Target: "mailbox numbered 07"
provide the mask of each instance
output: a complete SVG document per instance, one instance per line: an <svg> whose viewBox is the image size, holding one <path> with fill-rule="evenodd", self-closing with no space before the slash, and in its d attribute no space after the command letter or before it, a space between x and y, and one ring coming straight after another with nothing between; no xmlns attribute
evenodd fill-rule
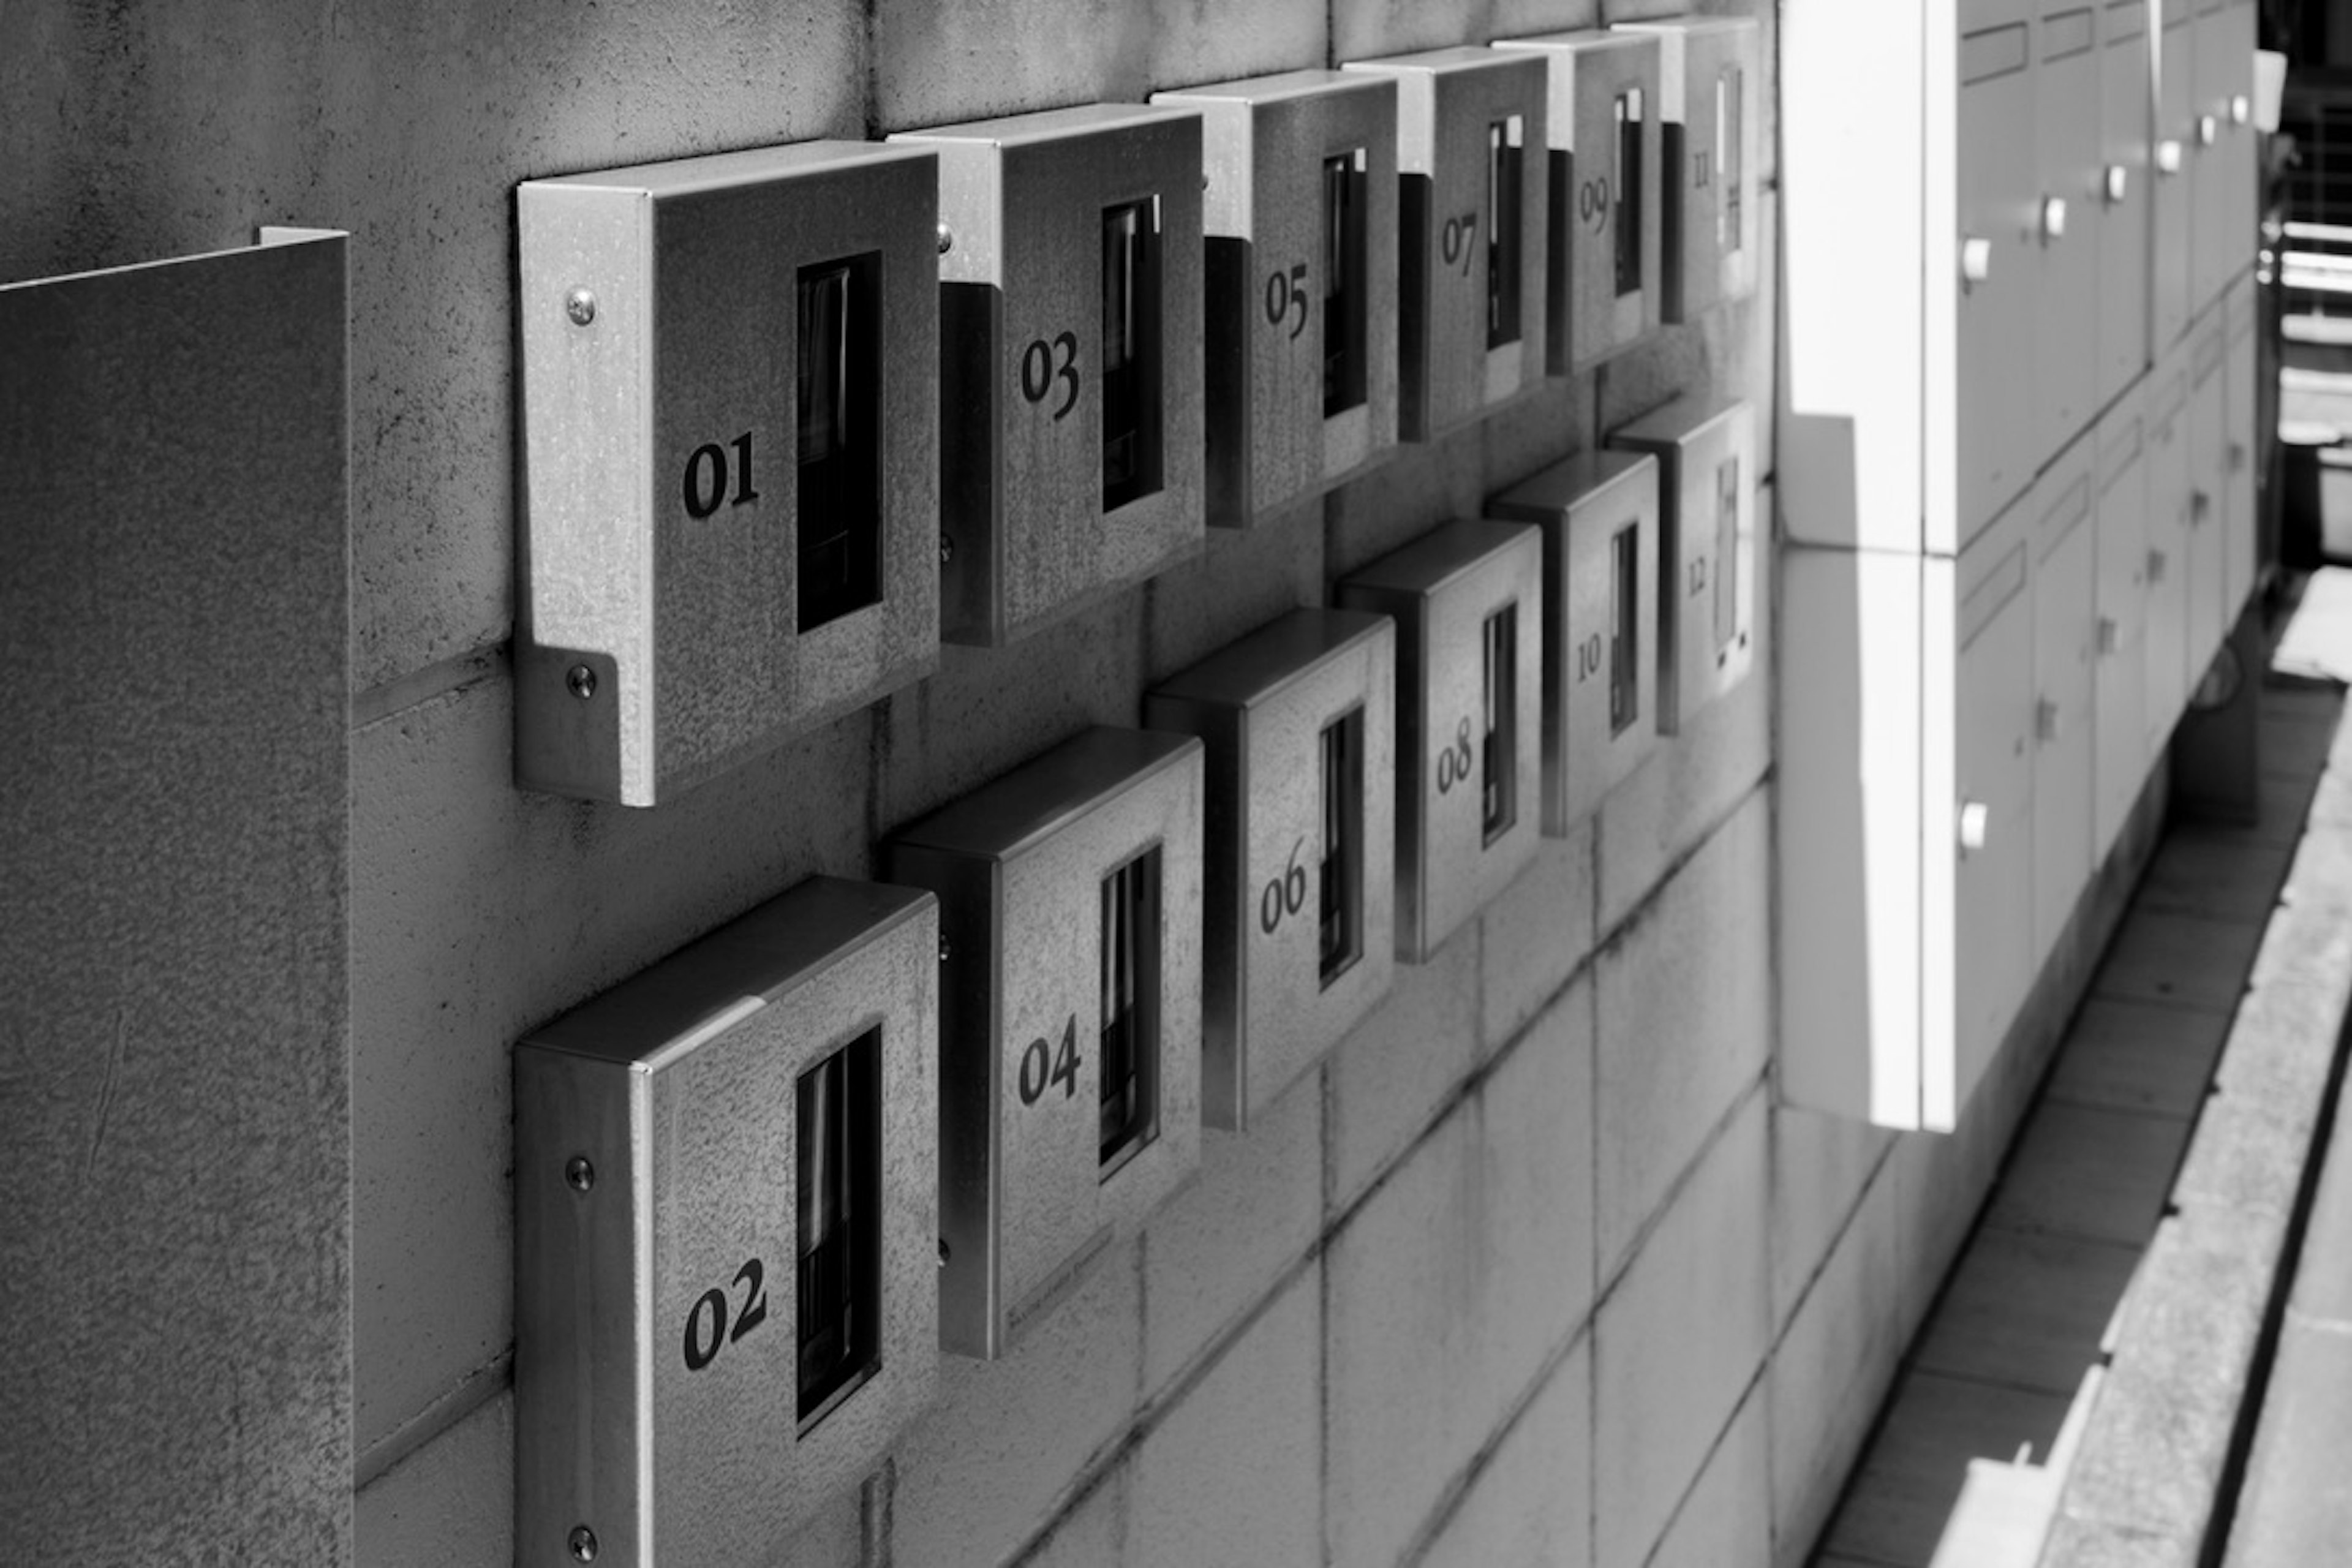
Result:
<svg viewBox="0 0 2352 1568"><path fill-rule="evenodd" d="M816 1509L868 1473L933 1394L937 1374L936 1185L937 908L928 892L816 877L682 950L522 1040L515 1051L517 1561L614 1561L653 1568L767 1563Z"/></svg>
<svg viewBox="0 0 2352 1568"><path fill-rule="evenodd" d="M1335 597L1341 606L1388 615L1396 621L1396 956L1422 963L1525 868L1538 847L1538 722L1542 545L1538 530L1513 523L1457 520L1339 581Z"/></svg>
<svg viewBox="0 0 2352 1568"><path fill-rule="evenodd" d="M1671 323L1692 321L1717 303L1751 293L1756 279L1758 236L1756 149L1759 132L1759 26L1752 17L1685 17L1616 25L1621 32L1655 37L1659 43L1666 174L1664 193L1663 321Z"/></svg>
<svg viewBox="0 0 2352 1568"><path fill-rule="evenodd" d="M1684 398L1615 430L1607 440L1612 448L1649 454L1658 460L1659 575L1657 602L1658 733L1676 734L1701 708L1744 679L1754 659L1753 613L1756 590L1756 470L1754 418L1750 404Z"/></svg>
<svg viewBox="0 0 2352 1568"><path fill-rule="evenodd" d="M940 158L938 393L941 422L940 568L944 639L996 646L1020 637L1115 589L1144 579L1199 549L1203 538L1202 164L1200 119L1192 109L1097 104L895 134L890 144L933 149Z"/></svg>
<svg viewBox="0 0 2352 1568"><path fill-rule="evenodd" d="M527 491L516 678L518 778L525 786L644 806L932 671L938 659L936 159L920 150L822 141L528 182L518 187Z"/></svg>
<svg viewBox="0 0 2352 1568"><path fill-rule="evenodd" d="M892 836L884 847L890 877L939 895L942 934L939 1286L941 1345L951 1352L993 1359L1063 1298L1118 1237L1129 1234L1195 1168L1199 1152L1202 789L1202 744L1193 738L1096 727Z"/></svg>
<svg viewBox="0 0 2352 1568"><path fill-rule="evenodd" d="M1207 1124L1238 1131L1373 1007L1392 980L1395 629L1385 616L1303 607L1251 634L1146 693L1143 717L1151 729L1198 734L1206 744L1208 843L1202 1087Z"/></svg>

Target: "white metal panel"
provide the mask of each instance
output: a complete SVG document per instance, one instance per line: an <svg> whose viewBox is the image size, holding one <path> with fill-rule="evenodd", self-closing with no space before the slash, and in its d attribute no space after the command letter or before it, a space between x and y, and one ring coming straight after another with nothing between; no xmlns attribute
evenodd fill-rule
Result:
<svg viewBox="0 0 2352 1568"><path fill-rule="evenodd" d="M1955 853L1956 1018L1949 1114L1936 1124L1951 1125L1997 1051L2032 979L2033 631L2026 543L2022 540L2001 550L2002 567L1960 607L1964 623L1984 618L1958 654L1956 764L1948 817L1939 824ZM1962 838L1972 807L1983 810L1982 840L1971 846Z"/></svg>
<svg viewBox="0 0 2352 1568"><path fill-rule="evenodd" d="M2186 327L2190 312L2190 223L2195 161L2190 85L2192 34L2184 9L2176 22L2158 30L2154 60L2157 85L2155 128L2151 155L2155 164L2155 243L2152 277L2153 352L2160 356Z"/></svg>
<svg viewBox="0 0 2352 1568"><path fill-rule="evenodd" d="M2222 357L2224 323L2218 305L2192 334L2192 363L2188 417L2189 486L2187 513L2189 553L2186 676L2192 689L2220 647L2231 617L2224 615L2227 590L2226 529L2223 512L2226 416Z"/></svg>
<svg viewBox="0 0 2352 1568"><path fill-rule="evenodd" d="M2038 517L2032 543L2034 682L2032 792L2033 969L2051 952L2094 866L2095 537L2096 440L2086 437L2055 462L2034 494Z"/></svg>
<svg viewBox="0 0 2352 1568"><path fill-rule="evenodd" d="M2225 426L2222 453L2224 473L2221 483L2224 543L2225 622L2233 623L2252 589L2258 567L2255 465L2257 451L2256 334L2259 302L2252 273L2242 272L2226 295L2227 338L2223 363Z"/></svg>
<svg viewBox="0 0 2352 1568"><path fill-rule="evenodd" d="M2094 642L2096 656L2094 858L2101 860L2116 837L2146 779L2149 756L2145 696L2147 671L2143 633L2147 616L2147 495L2146 387L2136 385L2108 409L2098 426L2098 486L2095 502L2096 579Z"/></svg>
<svg viewBox="0 0 2352 1568"><path fill-rule="evenodd" d="M2189 443L2186 405L2186 368L2175 354L2160 364L2152 381L2147 455L2147 616L2143 646L2146 656L2145 715L2149 752L2163 751L2187 696L2188 540Z"/></svg>
<svg viewBox="0 0 2352 1568"><path fill-rule="evenodd" d="M2148 321L2154 204L2149 146L2152 122L2150 33L2144 0L2114 0L2103 9L2100 96L2101 139L2098 313L2098 402L2105 406L2148 365Z"/></svg>
<svg viewBox="0 0 2352 1568"><path fill-rule="evenodd" d="M2045 459L2084 429L2096 405L2102 202L2100 64L2095 10L2087 4L2043 19L2037 26L2034 113L2041 200L2037 224L2040 266L2033 351L2034 455Z"/></svg>
<svg viewBox="0 0 2352 1568"><path fill-rule="evenodd" d="M1967 247L1985 245L1983 275L1964 280L1958 307L1957 428L1959 538L1964 544L2023 489L2036 468L2032 447L2035 304L2041 272L2039 182L2035 174L2034 92L2026 27L2021 25L1962 39L1958 105L1960 197L1958 231L1952 237L1957 265L1966 266Z"/></svg>

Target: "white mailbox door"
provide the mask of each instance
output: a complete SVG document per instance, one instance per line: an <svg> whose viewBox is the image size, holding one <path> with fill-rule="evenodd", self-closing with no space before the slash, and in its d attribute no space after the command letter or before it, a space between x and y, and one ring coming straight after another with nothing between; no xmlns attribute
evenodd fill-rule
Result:
<svg viewBox="0 0 2352 1568"><path fill-rule="evenodd" d="M2051 456L2083 428L2096 405L2101 207L2100 52L2096 46L2091 10L2083 7L2041 24L2035 79L2035 120L2041 197L2035 217L2040 257L2033 383L2035 423L2032 449L2036 460Z"/></svg>
<svg viewBox="0 0 2352 1568"><path fill-rule="evenodd" d="M1963 268L1958 311L1959 529L1964 543L2023 488L2032 473L2032 442L2034 299L2039 265L2032 81L2027 57L2027 27L2000 27L1961 41L1959 100L1959 233L1954 237L1952 264Z"/></svg>
<svg viewBox="0 0 2352 1568"><path fill-rule="evenodd" d="M2192 690L2218 649L2226 632L2226 531L2222 512L2225 412L2224 384L2221 360L2221 323L2216 321L2210 335L2200 341L2189 405L2188 448L2189 485L2187 512L2189 552L2186 679Z"/></svg>
<svg viewBox="0 0 2352 1568"><path fill-rule="evenodd" d="M2145 636L2148 535L2146 523L2148 498L2146 434L2140 395L2137 390L2113 407L2099 427L2100 468L2096 504L2095 738L2094 855L2101 858L2114 842L2145 781L2149 753L2145 694L2147 677Z"/></svg>
<svg viewBox="0 0 2352 1568"><path fill-rule="evenodd" d="M2190 224L2195 159L2189 57L2191 37L2184 5L2179 8L2179 19L2164 27L2158 41L2159 61L2153 150L2156 238L2153 255L2153 351L2159 355L2181 334L2190 313Z"/></svg>
<svg viewBox="0 0 2352 1568"><path fill-rule="evenodd" d="M2223 362L2225 424L2222 446L2222 513L2225 534L2225 622L2232 625L2252 589L2258 567L2258 529L2254 458L2257 449L2256 335L2259 302L2252 274L2242 274L2228 291L2228 337Z"/></svg>
<svg viewBox="0 0 2352 1568"><path fill-rule="evenodd" d="M2025 993L2032 973L2032 614L2027 582L2026 552L2021 543L1961 605L1958 703L1957 784L1949 827L1957 837L1954 1110L1963 1112L1969 1093L1991 1060Z"/></svg>
<svg viewBox="0 0 2352 1568"><path fill-rule="evenodd" d="M2099 98L2101 133L2098 315L2098 402L2103 407L2119 395L2148 364L2148 320L2154 192L2149 151L2151 120L2149 30L2142 0L2119 0L2104 9Z"/></svg>
<svg viewBox="0 0 2352 1568"><path fill-rule="evenodd" d="M2054 465L2036 498L2035 565L2032 584L2036 702L2032 789L2034 822L2032 858L2034 968L2052 951L2094 866L2095 540L2095 441L2086 438Z"/></svg>
<svg viewBox="0 0 2352 1568"><path fill-rule="evenodd" d="M2151 754L2163 749L2185 703L2187 689L2188 544L2186 517L2189 485L2189 443L2183 374L2177 368L2158 375L2149 426L2146 506L2147 595L2145 640L2147 749Z"/></svg>

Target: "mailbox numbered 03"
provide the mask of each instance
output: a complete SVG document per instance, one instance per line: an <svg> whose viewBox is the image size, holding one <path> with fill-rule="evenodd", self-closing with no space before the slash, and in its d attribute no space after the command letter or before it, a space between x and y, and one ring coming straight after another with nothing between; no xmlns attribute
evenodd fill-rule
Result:
<svg viewBox="0 0 2352 1568"><path fill-rule="evenodd" d="M1555 375L1584 371L1640 341L1660 322L1663 150L1659 47L1655 39L1635 32L1590 30L1496 42L1496 49L1533 52L1549 67L1549 237L1547 275L1547 369Z"/></svg>
<svg viewBox="0 0 2352 1568"><path fill-rule="evenodd" d="M936 163L928 152L856 142L813 142L528 182L518 187L527 491L516 678L518 778L526 787L644 805L932 671L938 654Z"/></svg>
<svg viewBox="0 0 2352 1568"><path fill-rule="evenodd" d="M1195 1168L1199 1151L1202 792L1202 743L1192 738L1097 727L893 836L884 848L890 876L940 896L942 940L939 1283L940 1343L951 1352L993 1359L1070 1290L1115 1239L1132 1231Z"/></svg>
<svg viewBox="0 0 2352 1568"><path fill-rule="evenodd" d="M1488 510L1496 517L1535 524L1543 533L1544 619L1541 731L1543 825L1547 836L1563 836L1631 773L1654 744L1656 704L1652 649L1657 646L1659 468L1648 454L1601 452L1573 457L1496 498Z"/></svg>
<svg viewBox="0 0 2352 1568"><path fill-rule="evenodd" d="M1151 729L1197 734L1206 744L1208 856L1202 1087L1204 1121L1239 1131L1386 994L1392 978L1395 626L1384 616L1307 607L1292 612L1146 693L1143 717Z"/></svg>
<svg viewBox="0 0 2352 1568"><path fill-rule="evenodd" d="M1748 295L1755 286L1759 231L1755 163L1760 121L1758 25L1752 17L1685 17L1617 25L1620 31L1656 37L1661 47L1661 85L1664 127L1664 321L1692 321L1718 302Z"/></svg>
<svg viewBox="0 0 2352 1568"><path fill-rule="evenodd" d="M1652 455L1658 460L1659 562L1657 645L1659 651L1657 727L1660 734L1676 734L1700 709L1746 678L1754 658L1756 462L1753 411L1747 402L1715 403L1685 397L1611 433L1609 447Z"/></svg>
<svg viewBox="0 0 2352 1568"><path fill-rule="evenodd" d="M1111 590L1146 578L1200 548L1203 536L1202 163L1200 118L1192 109L1097 104L893 135L892 144L935 149L940 158L938 393L941 420L941 635L950 642L996 645L1013 640Z"/></svg>
<svg viewBox="0 0 2352 1568"><path fill-rule="evenodd" d="M1398 958L1422 963L1525 868L1538 846L1538 721L1542 546L1538 530L1513 523L1459 520L1343 578L1335 595L1341 606L1388 615L1397 622L1395 926Z"/></svg>
<svg viewBox="0 0 2352 1568"><path fill-rule="evenodd" d="M937 907L928 892L817 877L535 1032L515 1049L517 1275L517 1561L612 1561L653 1568L767 1563L817 1507L868 1473L934 1392L937 1369L936 1091Z"/></svg>
<svg viewBox="0 0 2352 1568"><path fill-rule="evenodd" d="M1210 523L1245 527L1259 514L1321 489L1396 443L1396 247L1387 241L1397 224L1395 89L1378 77L1317 69L1154 95L1153 101L1194 109L1202 115L1206 187L1206 476Z"/></svg>
<svg viewBox="0 0 2352 1568"><path fill-rule="evenodd" d="M1547 82L1541 59L1487 48L1461 47L1345 64L1343 70L1387 75L1397 82L1401 243L1399 256L1399 431L1405 441L1428 440L1541 380L1546 337L1544 262L1549 180L1545 169Z"/></svg>

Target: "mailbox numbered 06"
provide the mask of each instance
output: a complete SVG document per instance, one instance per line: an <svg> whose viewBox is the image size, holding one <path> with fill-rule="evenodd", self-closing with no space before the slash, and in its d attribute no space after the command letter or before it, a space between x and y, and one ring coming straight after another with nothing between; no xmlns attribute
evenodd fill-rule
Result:
<svg viewBox="0 0 2352 1568"><path fill-rule="evenodd" d="M1152 729L1197 734L1206 744L1208 845L1202 1085L1204 1121L1211 1126L1240 1131L1385 995L1392 978L1395 626L1384 616L1303 607L1282 617L1146 693L1144 720Z"/></svg>
<svg viewBox="0 0 2352 1568"><path fill-rule="evenodd" d="M1334 596L1345 607L1388 615L1397 622L1395 931L1398 958L1422 963L1523 869L1538 846L1538 721L1542 544L1538 529L1497 521L1458 520L1342 579Z"/></svg>
<svg viewBox="0 0 2352 1568"><path fill-rule="evenodd" d="M1756 151L1759 131L1759 26L1753 17L1685 17L1617 25L1620 31L1655 37L1660 44L1665 163L1663 320L1670 323L1692 321L1718 302L1745 296L1754 289L1757 261Z"/></svg>
<svg viewBox="0 0 2352 1568"><path fill-rule="evenodd" d="M1658 733L1677 734L1699 709L1745 679L1754 657L1756 461L1753 409L1745 401L1714 403L1685 397L1611 433L1609 447L1651 455L1658 460L1659 577L1657 604Z"/></svg>
<svg viewBox="0 0 2352 1568"><path fill-rule="evenodd" d="M940 1344L951 1352L993 1359L1065 1296L1116 1238L1133 1230L1195 1168L1199 1151L1202 792L1202 743L1192 738L1097 727L893 836L884 848L891 877L938 893L942 939L939 1283Z"/></svg>
<svg viewBox="0 0 2352 1568"><path fill-rule="evenodd" d="M1209 521L1213 526L1247 527L1255 517L1335 481L1396 441L1396 247L1386 240L1397 226L1395 89L1381 78L1318 69L1156 94L1152 101L1195 109L1202 116L1206 292L1206 475Z"/></svg>
<svg viewBox="0 0 2352 1568"><path fill-rule="evenodd" d="M1407 441L1426 441L1541 380L1546 339L1544 262L1549 181L1545 168L1547 86L1542 60L1487 48L1460 47L1346 64L1343 70L1390 76L1398 88L1400 436Z"/></svg>
<svg viewBox="0 0 2352 1568"><path fill-rule="evenodd" d="M1658 462L1647 454L1606 452L1582 454L1546 470L1493 500L1490 514L1538 526L1543 534L1544 620L1541 731L1543 826L1547 836L1560 836L1593 811L1651 749L1655 730L1655 692L1651 651L1656 645L1659 481Z"/></svg>
<svg viewBox="0 0 2352 1568"><path fill-rule="evenodd" d="M856 142L812 142L528 182L518 187L527 489L516 678L518 778L525 786L643 806L932 671L938 660L938 489L936 162L927 152Z"/></svg>
<svg viewBox="0 0 2352 1568"><path fill-rule="evenodd" d="M613 1561L653 1568L765 1563L820 1505L868 1473L933 1394L937 1376L936 1094L937 906L928 892L817 877L704 938L524 1039L515 1050L517 1561Z"/></svg>
<svg viewBox="0 0 2352 1568"><path fill-rule="evenodd" d="M1189 109L1098 104L896 134L891 144L934 149L940 157L938 392L941 423L940 568L944 639L994 646L1016 639L1111 590L1146 578L1200 548L1203 536L1202 164L1200 117Z"/></svg>

